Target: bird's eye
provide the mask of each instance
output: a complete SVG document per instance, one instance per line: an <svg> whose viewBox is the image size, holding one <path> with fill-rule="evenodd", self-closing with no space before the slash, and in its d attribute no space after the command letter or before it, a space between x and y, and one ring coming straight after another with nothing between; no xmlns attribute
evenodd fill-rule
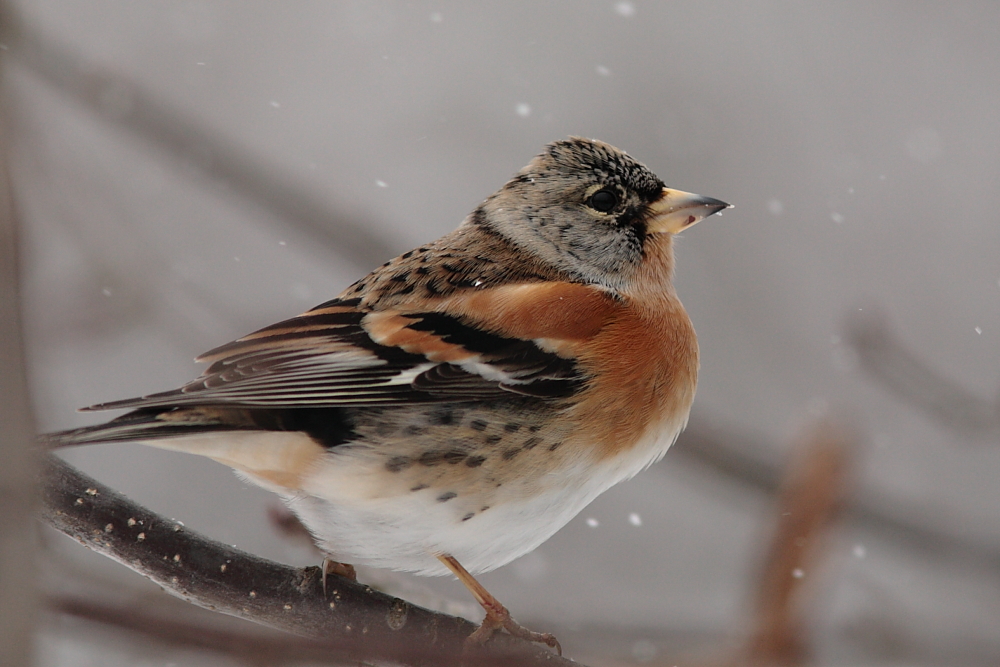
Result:
<svg viewBox="0 0 1000 667"><path fill-rule="evenodd" d="M618 196L614 191L607 189L602 189L594 193L587 201L587 205L599 212L607 213L613 210L618 204Z"/></svg>

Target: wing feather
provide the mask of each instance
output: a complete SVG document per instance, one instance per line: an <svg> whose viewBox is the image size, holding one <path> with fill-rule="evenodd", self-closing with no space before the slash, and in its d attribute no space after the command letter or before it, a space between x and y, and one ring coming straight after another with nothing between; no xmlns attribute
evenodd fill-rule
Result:
<svg viewBox="0 0 1000 667"><path fill-rule="evenodd" d="M91 406L87 410L215 404L266 407L315 407L388 405L405 403L485 400L517 394L547 398L571 395L585 381L574 360L543 349L535 341L505 337L482 329L466 319L439 312L368 311L359 309L356 300L332 301L299 316L265 328L205 353L198 360L211 364L200 377L176 390Z"/></svg>

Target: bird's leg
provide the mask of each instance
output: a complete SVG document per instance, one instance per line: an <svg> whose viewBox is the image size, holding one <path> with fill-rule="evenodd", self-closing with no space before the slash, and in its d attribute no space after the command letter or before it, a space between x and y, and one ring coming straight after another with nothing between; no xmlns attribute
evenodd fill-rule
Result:
<svg viewBox="0 0 1000 667"><path fill-rule="evenodd" d="M502 628L513 636L533 642L542 643L554 648L561 655L561 646L553 634L534 632L518 624L511 616L508 610L493 596L452 556L442 554L437 557L449 568L486 611L486 615L480 627L467 638L466 644L483 644L490 639L495 632Z"/></svg>
<svg viewBox="0 0 1000 667"><path fill-rule="evenodd" d="M327 577L332 574L346 578L352 581L357 581L357 575L355 569L352 565L335 561L328 557L324 557L321 567L322 571L322 586L325 598L327 591Z"/></svg>

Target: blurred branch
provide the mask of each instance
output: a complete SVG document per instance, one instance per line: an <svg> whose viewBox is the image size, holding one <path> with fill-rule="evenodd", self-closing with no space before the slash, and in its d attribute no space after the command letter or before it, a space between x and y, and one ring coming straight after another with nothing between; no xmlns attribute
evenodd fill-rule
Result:
<svg viewBox="0 0 1000 667"><path fill-rule="evenodd" d="M337 576L327 581L330 596L324 595L320 567L300 569L275 563L208 539L151 512L88 477L57 458L49 458L42 516L55 528L150 579L172 593L199 606L312 639L322 640L334 657L351 660L387 659L414 665L458 664L473 657L476 664L577 665L544 649L506 635L496 635L485 648L463 657L463 641L477 626L465 620L424 609Z"/></svg>
<svg viewBox="0 0 1000 667"><path fill-rule="evenodd" d="M285 635L270 636L256 628L242 630L207 627L204 623L188 622L162 614L158 606L152 608L103 602L75 597L58 596L48 599L48 610L135 633L164 644L219 653L233 660L248 664L275 666L308 663L340 665L346 660L340 646L321 641Z"/></svg>
<svg viewBox="0 0 1000 667"><path fill-rule="evenodd" d="M195 166L205 175L224 183L234 191L276 215L324 246L357 259L360 264L374 266L397 254L390 243L373 231L370 222L358 216L335 210L277 170L261 166L259 157L235 143L224 140L219 132L202 127L183 112L137 83L92 62L87 62L53 40L35 33L27 26L8 20L1 35L14 59L43 80L115 127L124 128L177 158Z"/></svg>
<svg viewBox="0 0 1000 667"><path fill-rule="evenodd" d="M854 448L853 438L831 423L825 422L816 426L806 442L794 453L777 498L777 528L772 539L757 588L753 620L754 626L741 664L794 666L804 664L808 656L804 614L806 584L814 582L827 546L827 533L843 508L844 491L851 467Z"/></svg>
<svg viewBox="0 0 1000 667"><path fill-rule="evenodd" d="M905 348L881 317L869 316L864 318L853 317L847 326L848 339L859 356L862 368L881 384L905 401L917 407L947 426L965 432L988 432L1000 429L1000 402L990 403L973 395L957 384L941 376L916 355Z"/></svg>
<svg viewBox="0 0 1000 667"><path fill-rule="evenodd" d="M950 530L945 517L935 526L933 510L923 507L915 507L912 502L900 501L870 490L863 489L854 494L845 510L845 517L848 522L868 530L917 554L987 567L1000 574L1000 550L986 539L978 540L968 531ZM780 488L781 468L777 457L767 447L748 436L701 427L697 418L682 435L670 456L678 456L708 467L743 485L771 494Z"/></svg>
<svg viewBox="0 0 1000 667"><path fill-rule="evenodd" d="M37 462L31 446L34 430L26 377L20 311L17 213L11 192L7 161L6 130L6 85L0 92L0 462L0 595L0 664L17 667L30 665L33 650L37 600L36 581L36 536L32 519L37 499L35 470ZM0 24L6 24L10 13L7 4L0 1ZM5 56L0 63L5 68L7 61Z"/></svg>

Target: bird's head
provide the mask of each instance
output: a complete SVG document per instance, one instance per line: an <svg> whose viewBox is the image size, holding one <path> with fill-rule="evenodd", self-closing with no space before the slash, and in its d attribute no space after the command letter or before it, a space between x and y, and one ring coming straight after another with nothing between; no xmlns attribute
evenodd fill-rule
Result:
<svg viewBox="0 0 1000 667"><path fill-rule="evenodd" d="M600 141L573 137L551 144L502 188L483 203L471 218L473 223L485 226L575 280L601 285L616 290L628 285L654 245L669 257L670 236L729 206L722 201L667 188L662 181L645 166L618 149Z"/></svg>

